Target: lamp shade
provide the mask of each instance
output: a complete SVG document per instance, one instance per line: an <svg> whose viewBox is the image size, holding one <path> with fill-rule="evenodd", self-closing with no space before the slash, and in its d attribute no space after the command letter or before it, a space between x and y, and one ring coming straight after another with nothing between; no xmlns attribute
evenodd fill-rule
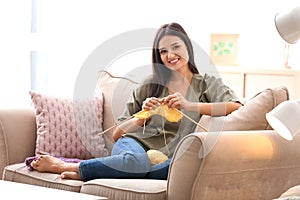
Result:
<svg viewBox="0 0 300 200"><path fill-rule="evenodd" d="M274 130L280 135L287 140L292 140L295 135L300 132L300 101L298 100L288 100L290 101L285 101L280 104L273 109L273 110L266 114L266 118L269 123Z"/></svg>
<svg viewBox="0 0 300 200"><path fill-rule="evenodd" d="M291 44L295 44L300 37L300 6L298 7L297 7L288 12L284 13L280 13L276 14L275 19L275 24L278 31L282 38L287 42Z"/></svg>

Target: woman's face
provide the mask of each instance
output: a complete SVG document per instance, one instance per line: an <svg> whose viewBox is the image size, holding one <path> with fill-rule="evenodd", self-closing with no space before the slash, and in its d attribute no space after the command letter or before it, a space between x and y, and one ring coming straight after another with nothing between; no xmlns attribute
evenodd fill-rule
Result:
<svg viewBox="0 0 300 200"><path fill-rule="evenodd" d="M179 37L171 35L166 35L165 37L164 35L160 41L158 46L161 59L164 65L168 67L169 69L177 71L183 68L184 67L188 67L188 63L189 57L187 49L185 44Z"/></svg>

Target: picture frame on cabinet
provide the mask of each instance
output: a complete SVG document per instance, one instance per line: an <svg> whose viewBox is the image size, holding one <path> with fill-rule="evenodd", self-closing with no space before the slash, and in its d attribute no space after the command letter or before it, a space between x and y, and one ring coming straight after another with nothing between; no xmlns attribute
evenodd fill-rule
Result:
<svg viewBox="0 0 300 200"><path fill-rule="evenodd" d="M239 34L226 34L220 33L222 34L216 33L212 33L210 37L210 56L212 64L216 65L217 66L238 66L237 60L238 44Z"/></svg>

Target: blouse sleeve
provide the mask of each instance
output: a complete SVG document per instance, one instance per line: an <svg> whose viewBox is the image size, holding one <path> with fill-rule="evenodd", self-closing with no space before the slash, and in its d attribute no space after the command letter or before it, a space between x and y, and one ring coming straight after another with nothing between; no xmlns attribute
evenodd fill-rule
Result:
<svg viewBox="0 0 300 200"><path fill-rule="evenodd" d="M233 90L223 83L221 78L217 78L213 76L205 75L204 74L205 89L202 96L206 99L203 101L210 102L240 102L236 94Z"/></svg>

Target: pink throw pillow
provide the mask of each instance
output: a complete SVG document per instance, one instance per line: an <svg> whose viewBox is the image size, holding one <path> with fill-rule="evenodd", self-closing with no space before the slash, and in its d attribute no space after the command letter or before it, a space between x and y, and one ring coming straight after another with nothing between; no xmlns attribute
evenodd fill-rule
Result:
<svg viewBox="0 0 300 200"><path fill-rule="evenodd" d="M84 100L75 100L64 98L50 96L41 94L30 90L30 95L36 111L37 136L36 143L36 155L48 154L53 156L60 157L71 158L88 159L96 157L101 157L109 155L109 153L105 146L105 142L102 136L98 136L98 133L102 131L103 115L103 94L94 97L94 99Z"/></svg>

